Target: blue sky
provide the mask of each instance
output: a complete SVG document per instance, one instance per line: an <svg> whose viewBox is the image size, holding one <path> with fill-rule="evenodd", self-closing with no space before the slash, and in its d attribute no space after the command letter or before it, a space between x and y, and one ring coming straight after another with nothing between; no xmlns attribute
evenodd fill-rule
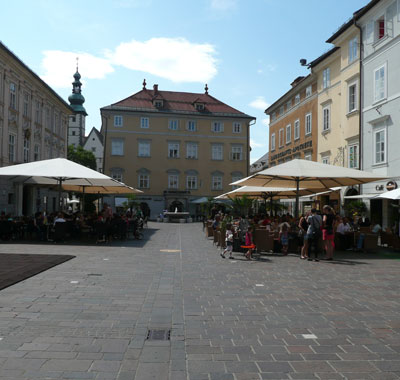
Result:
<svg viewBox="0 0 400 380"><path fill-rule="evenodd" d="M0 25L0 40L65 99L69 96L75 68L75 58L79 55L79 65L84 85L85 107L89 115L86 120L86 133L93 127L100 129L100 108L120 100L140 90L145 77L149 88L156 82L161 90L203 92L206 82L212 96L258 119L251 129L251 162L263 155L268 150L268 120L263 111L290 88L290 83L298 76L307 74L308 70L299 65L299 58L314 59L330 48L325 42L356 10L367 4L367 0L112 0L12 0L2 5L2 21Z"/></svg>

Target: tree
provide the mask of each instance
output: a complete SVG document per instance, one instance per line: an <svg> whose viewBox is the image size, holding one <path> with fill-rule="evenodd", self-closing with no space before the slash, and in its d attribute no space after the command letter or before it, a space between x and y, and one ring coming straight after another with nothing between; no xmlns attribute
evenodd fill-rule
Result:
<svg viewBox="0 0 400 380"><path fill-rule="evenodd" d="M241 196L243 197L237 197L233 199L233 210L235 215L247 215L251 214L251 211L253 200L246 195Z"/></svg>
<svg viewBox="0 0 400 380"><path fill-rule="evenodd" d="M73 145L69 145L68 148L67 152L67 156L68 160L72 161L89 168L95 170L97 169L96 158L93 153L93 152L85 150L82 146L79 146L75 148Z"/></svg>
<svg viewBox="0 0 400 380"><path fill-rule="evenodd" d="M95 170L97 169L96 159L94 155L91 151L84 150L82 146L78 146L76 149L73 145L69 145L67 152L67 158L71 161L75 162L81 165L89 168ZM84 199L84 212L91 212L95 211L95 207L94 202L100 197L95 194L85 194ZM82 198L82 195L79 196Z"/></svg>

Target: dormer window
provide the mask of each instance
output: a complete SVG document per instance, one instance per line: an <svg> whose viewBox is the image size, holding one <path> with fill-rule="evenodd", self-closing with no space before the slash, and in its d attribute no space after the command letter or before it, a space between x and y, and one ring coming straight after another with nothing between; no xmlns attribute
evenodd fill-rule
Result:
<svg viewBox="0 0 400 380"><path fill-rule="evenodd" d="M197 111L204 111L205 106L204 105L203 103L195 103L195 107Z"/></svg>
<svg viewBox="0 0 400 380"><path fill-rule="evenodd" d="M163 101L161 100L155 100L154 99L153 104L156 108L162 108L163 106Z"/></svg>

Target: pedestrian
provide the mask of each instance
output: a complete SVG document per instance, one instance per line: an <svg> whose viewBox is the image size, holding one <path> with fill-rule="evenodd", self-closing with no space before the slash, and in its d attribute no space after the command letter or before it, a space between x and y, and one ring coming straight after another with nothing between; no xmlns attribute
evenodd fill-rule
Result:
<svg viewBox="0 0 400 380"><path fill-rule="evenodd" d="M307 259L308 257L308 237L307 232L308 228L308 224L307 220L310 215L310 212L308 212L305 217L303 214L301 217L298 225L299 229L299 239L302 245L301 248L301 254L300 258L303 259Z"/></svg>
<svg viewBox="0 0 400 380"><path fill-rule="evenodd" d="M252 258L252 252L255 247L254 243L253 242L253 237L252 233L253 227L251 226L249 226L245 236L245 244L244 248L247 248L248 250L245 255L245 258L246 256L247 260L251 260Z"/></svg>
<svg viewBox="0 0 400 380"><path fill-rule="evenodd" d="M324 248L326 252L325 260L331 261L333 260L334 244L334 239L335 235L334 232L335 216L333 210L328 204L323 207L323 225L322 236L324 244Z"/></svg>
<svg viewBox="0 0 400 380"><path fill-rule="evenodd" d="M288 254L289 236L287 223L282 223L281 229L280 230L279 237L282 247L282 251L283 255L287 255Z"/></svg>
<svg viewBox="0 0 400 380"><path fill-rule="evenodd" d="M224 258L226 253L229 252L229 259L233 259L233 235L232 226L231 224L227 224L226 229L225 237L226 247L222 254L221 252L221 257Z"/></svg>
<svg viewBox="0 0 400 380"><path fill-rule="evenodd" d="M314 247L314 261L319 261L318 256L319 246L321 235L322 220L321 216L317 214L317 211L314 207L311 211L311 215L309 216L307 221L309 226L307 231L308 249L308 261L312 261L311 254Z"/></svg>

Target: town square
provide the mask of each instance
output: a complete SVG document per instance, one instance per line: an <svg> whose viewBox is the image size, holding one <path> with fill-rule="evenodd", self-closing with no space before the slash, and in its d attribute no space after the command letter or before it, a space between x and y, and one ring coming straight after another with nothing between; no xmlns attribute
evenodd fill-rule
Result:
<svg viewBox="0 0 400 380"><path fill-rule="evenodd" d="M267 0L204 0L197 2L138 0L38 1L18 0L3 6L0 51L0 379L236 380L273 379L400 379L400 170L398 152L400 113L400 0L304 0L300 2ZM14 30L16 13L20 27Z"/></svg>

